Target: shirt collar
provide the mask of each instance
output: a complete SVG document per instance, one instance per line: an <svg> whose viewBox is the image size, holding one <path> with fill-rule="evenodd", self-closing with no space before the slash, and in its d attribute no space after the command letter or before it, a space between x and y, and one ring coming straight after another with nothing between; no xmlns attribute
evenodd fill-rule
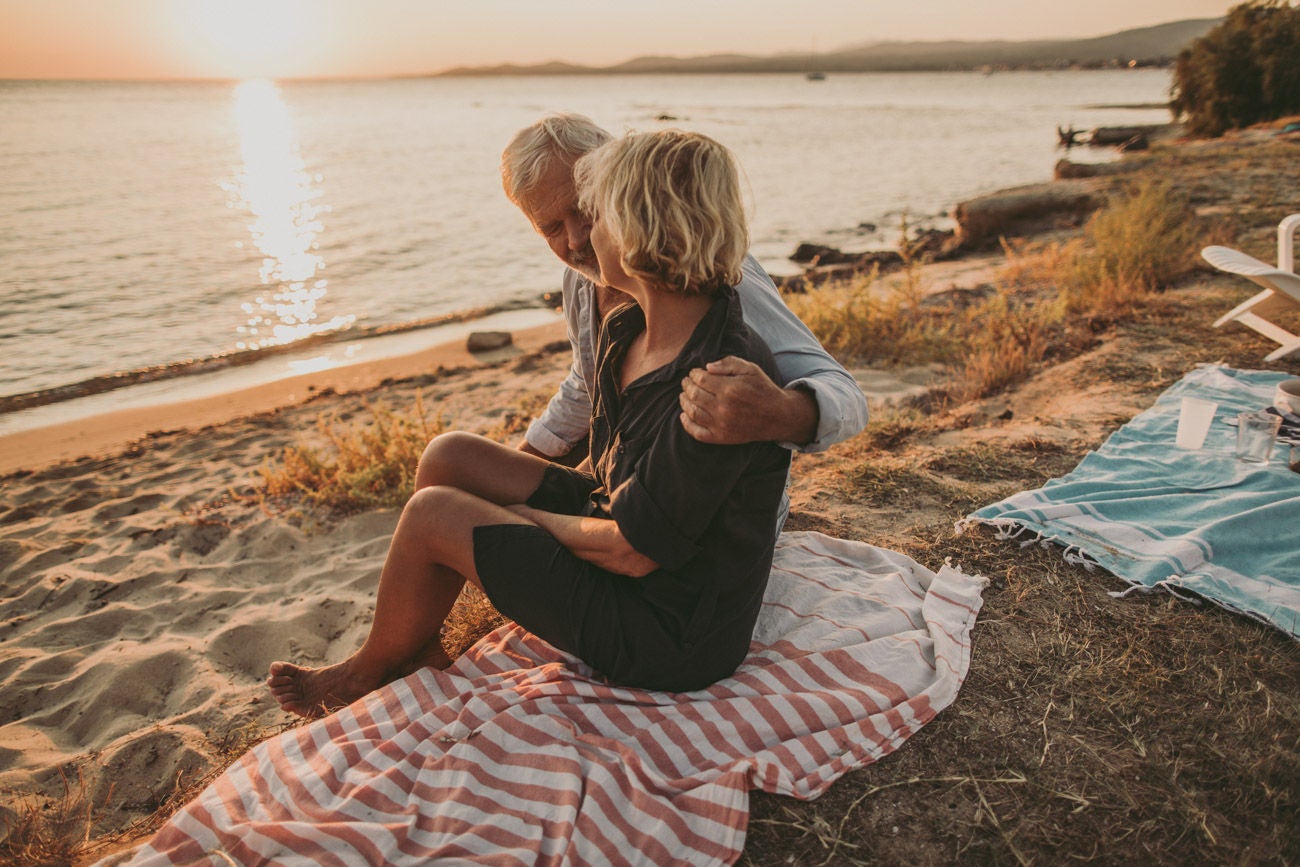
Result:
<svg viewBox="0 0 1300 867"><path fill-rule="evenodd" d="M692 369L720 358L724 335L735 328L743 321L740 301L734 289L727 286L714 295L713 303L699 323L675 360L661 368L644 381L646 384L670 379L679 379ZM645 328L644 313L636 303L629 303L612 311L605 324L612 342L624 344Z"/></svg>

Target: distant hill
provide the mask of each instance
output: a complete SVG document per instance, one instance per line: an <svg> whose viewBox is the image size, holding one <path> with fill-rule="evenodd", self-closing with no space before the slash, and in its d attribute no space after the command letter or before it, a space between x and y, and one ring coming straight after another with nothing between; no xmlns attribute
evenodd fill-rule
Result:
<svg viewBox="0 0 1300 867"><path fill-rule="evenodd" d="M1164 65L1171 62L1182 48L1209 31L1223 19L1184 20L1087 39L1020 41L876 42L856 45L829 52L799 54L789 53L761 56L726 54L685 57L645 56L602 68L557 62L533 65L510 64L478 67L459 67L436 74L444 76L504 75L795 72L929 71L1120 66L1135 62L1140 65Z"/></svg>

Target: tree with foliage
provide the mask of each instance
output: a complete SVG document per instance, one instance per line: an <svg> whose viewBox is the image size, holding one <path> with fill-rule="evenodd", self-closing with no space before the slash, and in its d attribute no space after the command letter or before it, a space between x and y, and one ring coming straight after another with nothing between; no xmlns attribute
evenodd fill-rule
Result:
<svg viewBox="0 0 1300 867"><path fill-rule="evenodd" d="M1300 112L1300 10L1285 0L1252 0L1232 8L1221 23L1180 53L1175 63L1171 108L1175 118L1185 117L1189 132L1216 137L1226 131Z"/></svg>

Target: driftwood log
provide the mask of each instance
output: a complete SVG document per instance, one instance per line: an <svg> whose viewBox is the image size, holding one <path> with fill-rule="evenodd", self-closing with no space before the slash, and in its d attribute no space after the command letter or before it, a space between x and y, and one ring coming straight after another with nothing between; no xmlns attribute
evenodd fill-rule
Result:
<svg viewBox="0 0 1300 867"><path fill-rule="evenodd" d="M1164 129L1163 125L1143 125L1139 126L1109 127L1095 127L1088 144L1101 146L1110 145L1121 145L1136 137L1148 138Z"/></svg>
<svg viewBox="0 0 1300 867"><path fill-rule="evenodd" d="M1133 170L1135 164L1125 161L1116 161L1097 163L1078 163L1065 159L1057 161L1054 170L1054 177L1058 180L1069 180L1116 175L1127 173Z"/></svg>
<svg viewBox="0 0 1300 867"><path fill-rule="evenodd" d="M1059 226L1076 225L1104 204L1104 199L1087 180L1071 180L1024 186L979 197L956 204L952 215L957 224L956 245L963 248L975 247L987 240L1003 236L1028 234Z"/></svg>

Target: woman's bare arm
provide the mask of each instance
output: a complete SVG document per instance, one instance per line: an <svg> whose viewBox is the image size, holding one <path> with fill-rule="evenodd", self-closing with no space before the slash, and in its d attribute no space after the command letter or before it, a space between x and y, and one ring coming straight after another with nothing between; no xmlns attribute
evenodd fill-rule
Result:
<svg viewBox="0 0 1300 867"><path fill-rule="evenodd" d="M611 519L565 515L542 511L523 505L509 506L511 511L535 523L547 531L576 556L608 571L631 577L643 577L659 568L659 564L635 550L623 535L615 521Z"/></svg>

